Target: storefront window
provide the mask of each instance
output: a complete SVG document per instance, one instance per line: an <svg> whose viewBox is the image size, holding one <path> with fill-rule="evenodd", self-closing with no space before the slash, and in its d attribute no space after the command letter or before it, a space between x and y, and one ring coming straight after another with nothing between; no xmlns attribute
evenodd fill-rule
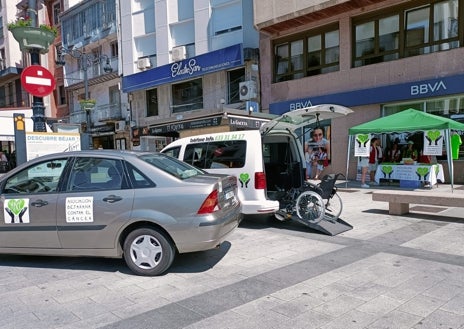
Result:
<svg viewBox="0 0 464 329"><path fill-rule="evenodd" d="M385 116L399 112L410 108L440 116L449 117L454 114L464 114L464 95L457 95L457 96L446 98L438 98L422 100L423 101L408 102L396 104L389 104L383 106L383 116Z"/></svg>
<svg viewBox="0 0 464 329"><path fill-rule="evenodd" d="M423 102L419 102L417 103L405 103L399 104L385 105L383 108L383 116L387 116L411 108L416 110L423 111L424 109L424 104Z"/></svg>
<svg viewBox="0 0 464 329"><path fill-rule="evenodd" d="M203 99L202 78L171 85L172 87L172 112L177 113L195 110L203 108Z"/></svg>
<svg viewBox="0 0 464 329"><path fill-rule="evenodd" d="M147 112L147 117L159 115L158 110L158 98L157 89L151 89L146 91Z"/></svg>

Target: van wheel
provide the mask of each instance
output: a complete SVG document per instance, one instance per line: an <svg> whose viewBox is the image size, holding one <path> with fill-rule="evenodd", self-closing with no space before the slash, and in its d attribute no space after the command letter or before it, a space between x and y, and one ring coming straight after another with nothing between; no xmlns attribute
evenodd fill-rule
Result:
<svg viewBox="0 0 464 329"><path fill-rule="evenodd" d="M136 275L153 276L159 275L166 271L171 265L174 259L175 254L175 250L173 245L165 235L157 230L150 228L141 228L135 230L128 234L127 238L125 239L123 248L124 252L124 258L127 265Z"/></svg>

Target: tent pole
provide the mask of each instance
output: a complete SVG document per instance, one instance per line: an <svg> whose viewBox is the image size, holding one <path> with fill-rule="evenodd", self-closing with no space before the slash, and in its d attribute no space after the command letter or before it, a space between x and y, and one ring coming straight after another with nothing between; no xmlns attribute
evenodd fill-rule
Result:
<svg viewBox="0 0 464 329"><path fill-rule="evenodd" d="M353 137L352 135L348 135L348 145L347 154L346 167L345 184L346 189L348 186L348 180L349 162L350 158L351 142Z"/></svg>
<svg viewBox="0 0 464 329"><path fill-rule="evenodd" d="M452 156L450 139L451 139L450 129L449 128L445 130L445 132L446 150L447 154L448 168L449 174L450 176L451 188L452 194L454 191L454 169Z"/></svg>

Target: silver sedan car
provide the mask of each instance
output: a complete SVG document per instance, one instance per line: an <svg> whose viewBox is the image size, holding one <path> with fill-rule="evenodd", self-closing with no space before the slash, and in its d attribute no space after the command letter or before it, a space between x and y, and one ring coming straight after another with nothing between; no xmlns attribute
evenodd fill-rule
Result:
<svg viewBox="0 0 464 329"><path fill-rule="evenodd" d="M239 224L241 219L241 205L237 197L237 181L235 176L208 174L174 158L162 154L111 150L92 150L51 154L30 161L16 168L0 178L0 239L0 253L71 256L123 257L127 265L137 275L159 275L170 267L176 254L212 249L220 245Z"/></svg>

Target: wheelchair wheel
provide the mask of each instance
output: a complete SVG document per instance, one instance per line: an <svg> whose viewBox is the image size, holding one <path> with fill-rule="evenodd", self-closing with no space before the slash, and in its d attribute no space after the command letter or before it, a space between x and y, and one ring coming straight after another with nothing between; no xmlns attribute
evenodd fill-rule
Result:
<svg viewBox="0 0 464 329"><path fill-rule="evenodd" d="M306 191L301 193L298 197L296 201L296 209L297 215L303 222L308 223L317 223L322 220L325 214L325 209L323 200L321 196L317 193L310 191Z"/></svg>
<svg viewBox="0 0 464 329"><path fill-rule="evenodd" d="M326 202L325 209L325 213L326 217L325 219L333 222L337 221L342 211L343 207L342 201L340 196L336 193L335 193L332 198L331 198Z"/></svg>

